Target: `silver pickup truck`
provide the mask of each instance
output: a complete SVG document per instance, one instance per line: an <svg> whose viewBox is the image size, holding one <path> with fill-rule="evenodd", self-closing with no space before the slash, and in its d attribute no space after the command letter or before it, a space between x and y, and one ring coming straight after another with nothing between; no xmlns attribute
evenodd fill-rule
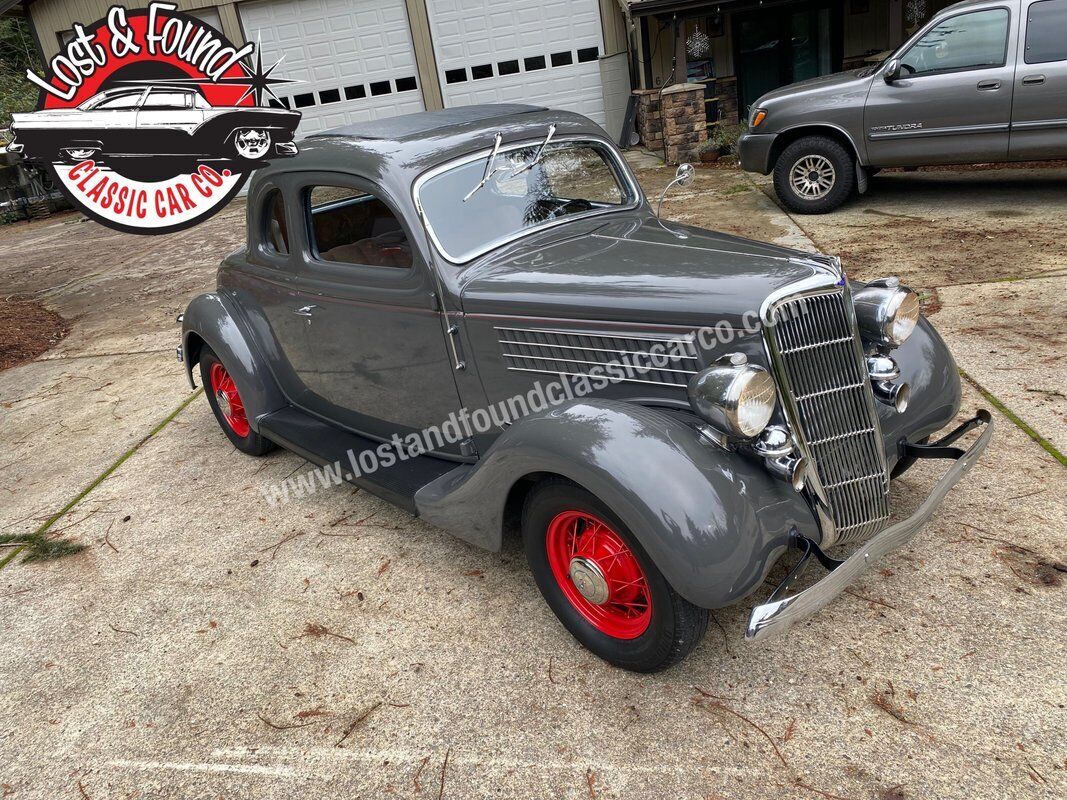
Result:
<svg viewBox="0 0 1067 800"><path fill-rule="evenodd" d="M1067 0L969 0L947 7L878 66L826 76L784 87L764 95L750 108L747 131L740 138L741 166L748 171L774 175L775 193L788 208L799 213L824 213L836 209L856 191L865 193L869 176L882 168L1067 158Z"/></svg>

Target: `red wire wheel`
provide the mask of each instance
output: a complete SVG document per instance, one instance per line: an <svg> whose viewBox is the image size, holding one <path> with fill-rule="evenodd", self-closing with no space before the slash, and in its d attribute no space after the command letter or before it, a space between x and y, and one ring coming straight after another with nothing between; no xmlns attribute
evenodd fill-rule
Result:
<svg viewBox="0 0 1067 800"><path fill-rule="evenodd" d="M249 425L241 398L233 380L223 365L217 361L211 364L209 376L211 389L216 401L220 414L237 437L246 438L250 431Z"/></svg>
<svg viewBox="0 0 1067 800"><path fill-rule="evenodd" d="M587 511L569 510L558 513L549 523L545 537L548 562L554 577L566 598L577 611L602 634L619 639L636 639L648 629L652 616L651 594L646 576L635 555L618 533L602 520Z"/></svg>

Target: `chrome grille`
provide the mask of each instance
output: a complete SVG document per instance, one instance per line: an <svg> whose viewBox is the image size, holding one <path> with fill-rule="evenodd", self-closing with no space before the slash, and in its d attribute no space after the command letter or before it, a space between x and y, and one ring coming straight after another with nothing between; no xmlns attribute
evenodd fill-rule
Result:
<svg viewBox="0 0 1067 800"><path fill-rule="evenodd" d="M681 337L638 335L622 335L545 329L497 327L502 356L508 370L549 375L584 376L596 371L617 379L599 369L608 364L631 365L639 369L627 370L621 382L685 388L689 380L700 368L693 335L689 334ZM649 349L662 346L662 357L654 361Z"/></svg>
<svg viewBox="0 0 1067 800"><path fill-rule="evenodd" d="M824 544L845 543L865 539L882 528L889 515L888 492L889 482L880 428L854 319L847 306L851 302L841 289L834 292L787 300L776 305L767 337L772 356L779 367L779 377L793 429L814 466L831 519L833 530L824 531Z"/></svg>

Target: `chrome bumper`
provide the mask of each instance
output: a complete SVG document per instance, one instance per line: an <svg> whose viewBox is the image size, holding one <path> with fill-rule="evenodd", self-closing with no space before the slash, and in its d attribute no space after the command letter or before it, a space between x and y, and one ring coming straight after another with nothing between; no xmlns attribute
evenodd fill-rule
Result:
<svg viewBox="0 0 1067 800"><path fill-rule="evenodd" d="M922 458L954 458L954 463L935 485L927 498L913 515L885 529L870 539L847 559L840 561L831 560L809 542L809 550L772 595L769 601L754 608L750 616L745 636L747 641L760 641L781 633L820 610L875 564L878 559L909 541L930 519L950 490L976 462L988 445L993 433L992 418L988 411L981 410L975 418L962 425L937 442L923 447L913 447L914 454ZM799 576L812 553L832 571L816 584L791 596L782 597ZM947 446L974 428L984 428L978 439L966 451Z"/></svg>

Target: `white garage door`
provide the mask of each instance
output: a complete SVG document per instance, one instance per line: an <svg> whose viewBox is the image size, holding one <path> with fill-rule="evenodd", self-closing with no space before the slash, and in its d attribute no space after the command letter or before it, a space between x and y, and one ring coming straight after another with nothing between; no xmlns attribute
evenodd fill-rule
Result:
<svg viewBox="0 0 1067 800"><path fill-rule="evenodd" d="M579 112L603 125L605 121L604 96L598 60L603 48L598 0L428 0L429 19L445 106L503 102L523 102Z"/></svg>
<svg viewBox="0 0 1067 800"><path fill-rule="evenodd" d="M414 53L403 0L262 0L237 5L246 39L260 42L265 66L283 57L275 76L302 81L274 89L288 107L302 112L299 136L346 124L424 110L422 95L417 85Z"/></svg>

